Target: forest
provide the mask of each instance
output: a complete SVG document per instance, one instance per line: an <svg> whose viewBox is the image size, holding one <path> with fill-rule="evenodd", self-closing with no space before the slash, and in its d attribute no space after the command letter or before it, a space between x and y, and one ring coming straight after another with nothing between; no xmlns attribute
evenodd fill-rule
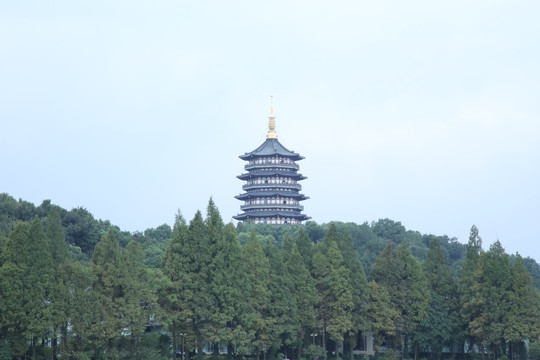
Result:
<svg viewBox="0 0 540 360"><path fill-rule="evenodd" d="M303 226L277 226L247 223L225 224L212 198L208 203L205 214L199 211L188 221L178 211L173 226L166 224L135 233L124 231L107 221L98 220L85 208L64 209L46 200L38 205L0 193L0 359L248 359L385 359L540 359L540 267L534 259L506 253L499 240L484 250L478 227L472 225L467 245L453 238L408 230L399 222L387 219L362 224L335 222L320 224L310 221ZM365 352L368 337L373 339L373 353Z"/></svg>

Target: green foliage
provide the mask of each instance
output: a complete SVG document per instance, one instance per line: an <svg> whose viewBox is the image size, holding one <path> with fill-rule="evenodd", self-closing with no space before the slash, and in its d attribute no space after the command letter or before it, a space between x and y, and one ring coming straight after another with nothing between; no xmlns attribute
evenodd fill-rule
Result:
<svg viewBox="0 0 540 360"><path fill-rule="evenodd" d="M238 355L290 356L325 357L329 339L332 349L343 341L344 352L353 351L359 333L373 332L376 350L384 340L394 340L397 349L403 341L407 349L416 348L439 356L443 345L459 344L466 333L468 340L489 349L494 357L523 355L524 340L531 340L531 355L540 337L540 299L534 287L538 265L534 260L517 255L509 257L498 241L485 253L476 227L472 227L469 243L466 247L445 236L423 235L389 219L360 224L338 222L320 225L308 221L305 226L276 226L247 223L225 225L213 200L209 201L205 219L199 211L188 224L178 213L173 230L166 224L138 233L125 232L105 221L97 220L83 207L67 211L45 201L39 206L0 194L0 357L22 356L29 353L36 358L136 358L159 359L169 356L170 345L178 349L183 342L187 351L203 359L201 348L206 344L215 353L204 357L218 359L217 345L227 346ZM52 348L41 347L41 338L53 338ZM145 333L148 324L155 330L167 331L165 335ZM313 345L312 332L321 335L315 339L323 346ZM384 357L392 357L392 349Z"/></svg>
<svg viewBox="0 0 540 360"><path fill-rule="evenodd" d="M534 341L536 342L532 342L529 346L529 354L531 359L534 360L540 360L540 341Z"/></svg>
<svg viewBox="0 0 540 360"><path fill-rule="evenodd" d="M0 342L0 360L12 360L13 356L15 355L9 343L5 342Z"/></svg>
<svg viewBox="0 0 540 360"><path fill-rule="evenodd" d="M386 287L378 284L374 281L370 281L368 285L369 295L367 317L374 340L374 349L378 352L386 336L396 336L396 327L395 325L400 315L398 310L393 303L389 293Z"/></svg>
<svg viewBox="0 0 540 360"><path fill-rule="evenodd" d="M253 229L248 243L244 246L242 259L244 263L245 267L247 283L249 284L247 291L248 306L247 311L248 315L246 324L248 333L252 334L251 348L260 352L265 348L269 348L271 344L271 329L277 320L271 317L270 312L271 302L270 285L271 279L270 275L271 269L269 261L264 252L254 230Z"/></svg>

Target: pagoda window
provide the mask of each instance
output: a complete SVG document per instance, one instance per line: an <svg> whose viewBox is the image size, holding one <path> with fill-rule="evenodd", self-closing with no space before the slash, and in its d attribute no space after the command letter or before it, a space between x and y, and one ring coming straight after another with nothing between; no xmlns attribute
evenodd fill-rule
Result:
<svg viewBox="0 0 540 360"><path fill-rule="evenodd" d="M268 184L269 183L267 178L265 181L265 184Z"/></svg>
<svg viewBox="0 0 540 360"><path fill-rule="evenodd" d="M285 200L284 199L283 204L287 204L287 201Z"/></svg>

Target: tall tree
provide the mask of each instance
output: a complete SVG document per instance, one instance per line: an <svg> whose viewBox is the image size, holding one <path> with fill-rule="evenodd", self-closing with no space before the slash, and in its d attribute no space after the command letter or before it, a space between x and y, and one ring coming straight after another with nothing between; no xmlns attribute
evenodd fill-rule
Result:
<svg viewBox="0 0 540 360"><path fill-rule="evenodd" d="M258 359L261 352L270 347L271 343L271 335L270 330L276 321L270 316L271 296L269 287L271 282L270 274L271 268L268 260L258 239L253 229L249 240L243 249L243 261L245 265L247 280L249 286L247 296L249 302L247 311L249 315L247 322L247 329L250 334L251 332L252 346L256 351Z"/></svg>
<svg viewBox="0 0 540 360"><path fill-rule="evenodd" d="M392 246L389 242L386 247L376 261L370 274L370 278L379 284L385 286L395 307L398 311L400 315L396 324L396 333L405 336L405 340L414 332L426 315L429 302L430 301L428 287L422 270L418 262L412 255L408 247L405 243L401 243L395 252L392 248ZM397 340L401 343L401 335Z"/></svg>
<svg viewBox="0 0 540 360"><path fill-rule="evenodd" d="M517 253L515 260L511 267L512 274L511 285L511 290L509 295L510 305L508 313L507 311L504 327L504 338L510 342L512 351L510 358L514 358L515 346L523 347L523 342L530 339L538 339L540 336L540 300L539 295L534 287L531 275L528 272L522 257Z"/></svg>
<svg viewBox="0 0 540 360"><path fill-rule="evenodd" d="M93 287L97 297L100 311L94 320L93 327L88 336L92 342L95 351L98 353L104 350L111 350L120 338L125 324L123 320L126 313L124 298L126 294L126 285L123 276L124 271L122 268L122 254L117 235L117 230L110 226L108 231L97 244L93 253L91 266L95 280Z"/></svg>
<svg viewBox="0 0 540 360"><path fill-rule="evenodd" d="M285 265L291 277L292 284L294 289L293 293L298 311L298 316L299 326L297 327L299 343L298 344L298 358L301 358L301 351L302 345L307 345L309 340L309 336L316 328L316 316L315 307L317 300L317 291L315 287L315 282L305 264L298 248L298 243L295 243Z"/></svg>
<svg viewBox="0 0 540 360"><path fill-rule="evenodd" d="M482 249L482 240L479 234L479 230L474 224L471 228L468 243L466 247L466 254L460 277L458 281L458 289L460 300L460 307L461 327L465 338L462 344L469 343L469 351L477 340L468 329L469 325L473 318L478 316L480 314L474 314L473 312L479 309L481 298L474 298L474 293L472 289L474 281L474 275ZM472 303L476 303L473 308Z"/></svg>
<svg viewBox="0 0 540 360"><path fill-rule="evenodd" d="M297 305L294 296L294 285L291 277L284 263L276 245L266 241L264 248L265 254L268 259L271 271L269 288L270 292L270 315L275 321L271 329L271 358L277 350L283 347L286 353L287 347L298 344L298 332L299 322Z"/></svg>
<svg viewBox="0 0 540 360"><path fill-rule="evenodd" d="M420 330L417 338L422 338L422 343L433 351L438 357L441 355L442 345L450 345L451 341L458 339L460 331L460 318L456 315L459 310L459 301L457 291L457 284L448 265L448 261L438 238L432 237L429 248L426 255L426 259L422 265L423 270L426 277L431 295L431 301L427 317L421 324Z"/></svg>
<svg viewBox="0 0 540 360"><path fill-rule="evenodd" d="M347 231L340 239L339 244L340 251L343 258L343 263L348 272L349 276L348 280L351 286L351 291L353 306L351 311L352 319L352 330L345 334L346 339L349 347L351 360L353 359L353 352L357 339L357 333L367 331L369 327L366 317L368 297L369 297L368 290L367 281L364 269L359 259L358 253L354 247L353 239Z"/></svg>
<svg viewBox="0 0 540 360"><path fill-rule="evenodd" d="M186 244L189 230L183 217L179 211L176 216L174 226L168 246L162 259L162 263L163 273L169 281L161 287L158 301L162 312L162 321L171 333L173 349L173 358L176 359L177 352L180 335L187 333L189 323L192 318L192 312L189 305L192 300L192 293L188 287L191 282L191 264L189 249Z"/></svg>
<svg viewBox="0 0 540 360"><path fill-rule="evenodd" d="M45 233L40 219L36 216L32 222L29 231L29 264L27 276L28 282L32 285L35 298L33 299L34 305L28 309L27 318L29 336L32 340L32 348L33 356L35 359L35 346L38 341L41 345L41 339L48 337L50 329L52 325L51 302L51 297L53 289L53 281L55 272L49 241Z"/></svg>
<svg viewBox="0 0 540 360"><path fill-rule="evenodd" d="M7 337L13 345L13 350L18 357L22 358L28 348L27 340L29 333L28 328L27 315L32 307L35 306L35 300L38 295L27 277L30 270L30 263L31 259L29 256L30 249L29 236L30 227L27 223L21 222L16 225L6 241L1 261L2 265L0 269L0 325L2 330L2 334Z"/></svg>
<svg viewBox="0 0 540 360"><path fill-rule="evenodd" d="M50 303L50 315L52 323L52 334L51 334L54 356L56 356L57 348L57 339L60 334L65 337L67 334L69 303L68 302L68 293L69 289L61 280L61 269L65 264L70 262L69 253L64 230L61 223L60 208L56 206L50 206L49 213L47 219L47 226L46 235L50 248L53 271L52 281L49 295Z"/></svg>
<svg viewBox="0 0 540 360"><path fill-rule="evenodd" d="M369 296L367 316L369 323L370 329L373 335L374 345L374 349L378 352L384 340L388 336L396 336L396 329L395 324L400 314L393 303L386 287L377 283L373 280L368 283L369 291Z"/></svg>
<svg viewBox="0 0 540 360"><path fill-rule="evenodd" d="M313 259L313 271L319 298L318 304L319 324L323 331L322 338L324 350L326 351L326 334L329 334L330 339L338 343L342 342L346 333L353 329L352 315L352 311L354 307L352 289L350 282L350 270L345 266L343 258L338 246L340 236L335 225L331 224L322 244L318 246Z"/></svg>
<svg viewBox="0 0 540 360"><path fill-rule="evenodd" d="M243 327L243 317L246 311L247 305L247 300L245 296L246 290L246 275L242 259L241 248L237 238L236 230L232 224L227 224L224 229L222 236L217 240L215 255L212 260L211 267L213 270L213 276L211 277L210 290L214 298L215 308L211 318L212 328L208 340L215 344L240 345L247 336Z"/></svg>
<svg viewBox="0 0 540 360"><path fill-rule="evenodd" d="M476 268L473 275L471 289L473 296L470 301L464 304L472 316L468 328L471 335L475 336L483 347L487 348L488 352L496 354L502 352L501 345L505 342L504 335L504 331L506 314L510 311L509 300L509 295L511 287L511 278L509 258L498 240L490 246L489 251L481 254Z"/></svg>

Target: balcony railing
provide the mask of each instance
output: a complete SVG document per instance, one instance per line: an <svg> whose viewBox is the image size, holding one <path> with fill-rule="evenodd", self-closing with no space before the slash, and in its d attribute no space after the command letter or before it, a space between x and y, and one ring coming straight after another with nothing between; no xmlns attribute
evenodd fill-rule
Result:
<svg viewBox="0 0 540 360"><path fill-rule="evenodd" d="M244 211L249 210L253 210L258 209L256 210L265 209L270 209L274 210L278 209L295 210L303 211L304 210L304 206L300 205L290 204L248 204L244 205L241 205L241 210Z"/></svg>
<svg viewBox="0 0 540 360"><path fill-rule="evenodd" d="M277 168L292 169L299 170L299 165L294 163L285 163L275 162L273 163L269 161L261 163L249 163L245 165L245 169L247 170L265 168L274 168L279 167Z"/></svg>
<svg viewBox="0 0 540 360"><path fill-rule="evenodd" d="M242 186L243 190L248 190L260 188L265 188L263 189L272 188L276 188L291 189L300 191L303 187L299 184L285 183L247 183Z"/></svg>

